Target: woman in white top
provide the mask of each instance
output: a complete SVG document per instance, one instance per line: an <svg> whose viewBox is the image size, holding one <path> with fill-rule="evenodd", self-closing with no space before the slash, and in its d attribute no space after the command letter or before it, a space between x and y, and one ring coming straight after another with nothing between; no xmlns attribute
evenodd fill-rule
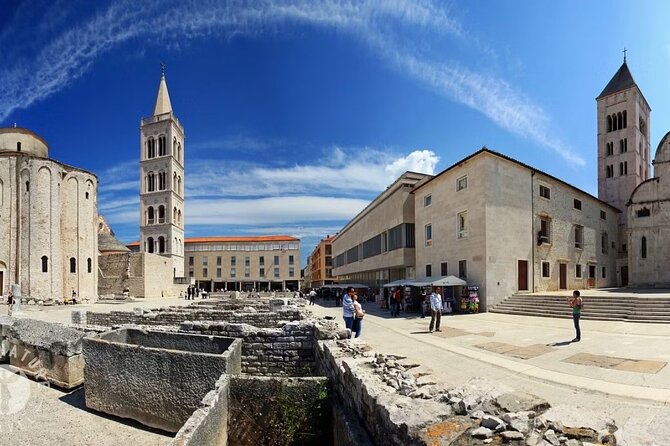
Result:
<svg viewBox="0 0 670 446"><path fill-rule="evenodd" d="M362 307L358 300L357 294L354 293L352 297L354 308L354 320L352 328L352 333L355 333L355 338L358 338L360 336L362 329L362 322L365 312Z"/></svg>

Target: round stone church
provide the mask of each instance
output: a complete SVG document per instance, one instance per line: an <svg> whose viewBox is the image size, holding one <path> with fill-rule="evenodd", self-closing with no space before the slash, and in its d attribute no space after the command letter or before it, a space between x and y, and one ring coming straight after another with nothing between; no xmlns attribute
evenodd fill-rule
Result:
<svg viewBox="0 0 670 446"><path fill-rule="evenodd" d="M98 268L97 225L97 177L90 172L60 163L49 158L49 146L43 138L28 129L15 128L0 128L0 293L6 296L12 284L19 284L23 299L61 299L75 291L79 297L97 297Z"/></svg>

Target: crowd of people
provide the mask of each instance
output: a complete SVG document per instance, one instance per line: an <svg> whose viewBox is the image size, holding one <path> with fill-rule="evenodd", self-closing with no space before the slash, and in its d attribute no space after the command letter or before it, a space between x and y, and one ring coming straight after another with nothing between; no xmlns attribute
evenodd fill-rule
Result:
<svg viewBox="0 0 670 446"><path fill-rule="evenodd" d="M208 295L208 292L202 288L199 288L193 285L187 287L185 297L182 291L179 295L187 300L195 300L197 296L197 298L207 299Z"/></svg>

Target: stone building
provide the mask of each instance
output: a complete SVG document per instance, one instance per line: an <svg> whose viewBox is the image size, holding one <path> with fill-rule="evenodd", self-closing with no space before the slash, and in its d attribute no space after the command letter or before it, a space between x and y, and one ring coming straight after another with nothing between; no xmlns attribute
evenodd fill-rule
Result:
<svg viewBox="0 0 670 446"><path fill-rule="evenodd" d="M329 284L333 284L335 279L332 272L333 265L332 254L332 242L334 236L329 235L320 241L315 248L309 258L310 278L310 287L321 287Z"/></svg>
<svg viewBox="0 0 670 446"><path fill-rule="evenodd" d="M332 240L333 264L333 275L338 277L338 283L361 283L370 286L380 286L388 282L401 279L413 279L415 275L415 239L414 220L415 198L411 191L431 176L412 172L405 172L401 176L348 223L344 227Z"/></svg>
<svg viewBox="0 0 670 446"><path fill-rule="evenodd" d="M73 290L81 297L91 298L97 296L98 245L97 230L97 177L90 172L60 163L49 158L49 147L45 140L30 130L15 128L0 128L0 241L0 290L5 295L12 283L20 284L22 297L40 300L51 299L61 299L65 296L71 296Z"/></svg>
<svg viewBox="0 0 670 446"><path fill-rule="evenodd" d="M618 209L559 179L499 153L483 148L415 188L416 259L417 279L433 279L453 275L464 279L471 285L479 286L483 309L517 292L560 290L613 286L616 282L615 271L616 250L612 248L612 241L616 240Z"/></svg>
<svg viewBox="0 0 670 446"><path fill-rule="evenodd" d="M230 236L232 237L208 237L186 238L185 243L185 268L189 278L206 291L222 290L298 290L300 286L300 239L288 236L267 236L245 237Z"/></svg>

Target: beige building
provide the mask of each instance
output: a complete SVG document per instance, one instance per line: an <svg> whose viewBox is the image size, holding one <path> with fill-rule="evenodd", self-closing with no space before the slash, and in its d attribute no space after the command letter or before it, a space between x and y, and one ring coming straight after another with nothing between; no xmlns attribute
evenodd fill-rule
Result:
<svg viewBox="0 0 670 446"><path fill-rule="evenodd" d="M306 261L306 265L302 270L302 287L305 288L310 288L312 287L311 280L311 256L308 256Z"/></svg>
<svg viewBox="0 0 670 446"><path fill-rule="evenodd" d="M612 249L612 241L616 240L618 209L552 176L496 152L483 148L415 188L416 257L417 279L434 279L451 274L467 280L468 284L480 286L480 297L483 310L516 292L541 291L610 286L615 284L616 249Z"/></svg>
<svg viewBox="0 0 670 446"><path fill-rule="evenodd" d="M98 249L97 244L97 192L98 180L94 174L50 159L48 143L32 131L21 128L1 128L0 133L0 241L0 294L7 294L10 284L19 284L24 299L61 299L66 296L71 296L73 290L81 297L90 298L97 296Z"/></svg>
<svg viewBox="0 0 670 446"><path fill-rule="evenodd" d="M414 196L412 190L431 176L412 172L406 172L401 176L348 223L332 240L333 264L333 275L338 277L338 283L360 283L370 286L380 286L393 280L414 278L415 272Z"/></svg>
<svg viewBox="0 0 670 446"><path fill-rule="evenodd" d="M335 278L332 273L333 269L332 244L334 237L329 235L324 239L322 239L313 251L309 258L310 276L309 274L310 283L309 287L314 287L316 288L335 283Z"/></svg>
<svg viewBox="0 0 670 446"><path fill-rule="evenodd" d="M185 242L185 261L184 268L192 282L195 281L196 285L208 291L223 290L298 290L300 286L300 239L288 236L259 236L257 237L209 237L187 238Z"/></svg>

